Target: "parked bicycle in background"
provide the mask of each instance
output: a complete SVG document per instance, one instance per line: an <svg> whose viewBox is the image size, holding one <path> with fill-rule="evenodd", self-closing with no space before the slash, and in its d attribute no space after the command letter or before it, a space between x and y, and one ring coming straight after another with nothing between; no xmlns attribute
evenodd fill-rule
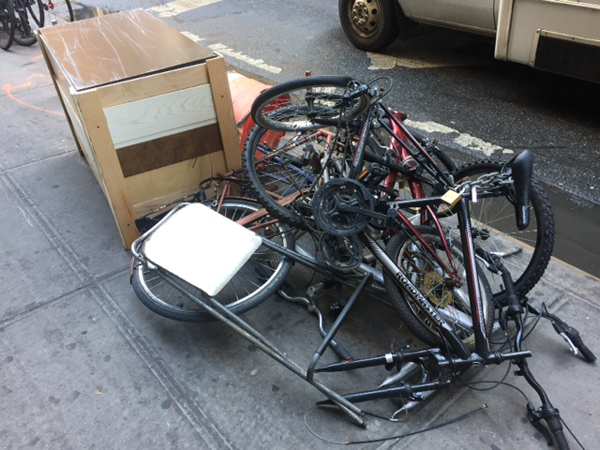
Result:
<svg viewBox="0 0 600 450"><path fill-rule="evenodd" d="M0 48L7 51L11 46L14 40L15 26L16 18L15 20L14 8L12 0L0 0Z"/></svg>
<svg viewBox="0 0 600 450"><path fill-rule="evenodd" d="M74 15L71 3L69 0L58 0L54 1L44 0L24 0L27 4L27 8L33 21L40 28L50 25L58 25L62 23L74 21Z"/></svg>
<svg viewBox="0 0 600 450"><path fill-rule="evenodd" d="M34 32L35 28L41 28L48 25L56 25L74 21L74 15L70 0L58 0L54 2L46 0L0 0L0 48L7 50L15 43L24 46L32 46L37 40Z"/></svg>

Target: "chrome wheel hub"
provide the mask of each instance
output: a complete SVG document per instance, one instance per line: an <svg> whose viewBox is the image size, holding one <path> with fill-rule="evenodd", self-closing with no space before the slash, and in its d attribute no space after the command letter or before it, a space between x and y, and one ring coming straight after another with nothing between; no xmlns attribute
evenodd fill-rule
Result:
<svg viewBox="0 0 600 450"><path fill-rule="evenodd" d="M364 33L372 33L377 29L379 20L379 2L376 0L356 0L352 6L351 15L352 22L357 29Z"/></svg>

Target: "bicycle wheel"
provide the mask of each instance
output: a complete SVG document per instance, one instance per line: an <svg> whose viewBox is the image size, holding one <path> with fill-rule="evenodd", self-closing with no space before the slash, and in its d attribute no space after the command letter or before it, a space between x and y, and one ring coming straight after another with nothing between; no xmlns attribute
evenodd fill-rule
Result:
<svg viewBox="0 0 600 450"><path fill-rule="evenodd" d="M442 317L451 325L458 336L468 345L474 344L473 324L462 251L458 242L454 241L449 245L460 283L454 287L448 274L444 273L439 265L416 239L402 231L392 237L386 247L386 252L407 277L431 303ZM441 342L437 329L413 301L401 289L390 275L384 272L384 280L386 289L393 306L405 324L417 337L430 346L439 346ZM485 319L487 331L491 333L494 317L494 306L490 287L484 273L478 272L480 291L484 308L483 314ZM445 264L449 263L449 259L444 249L442 241L434 228L420 226L418 229L427 243L431 246Z"/></svg>
<svg viewBox="0 0 600 450"><path fill-rule="evenodd" d="M255 197L272 215L285 222L297 227L305 227L312 222L307 221L312 215L312 198L321 181L343 176L346 167L344 147L340 144L338 131L335 127L321 128L314 130L285 132L269 130L260 126L255 126L250 132L244 148L243 157L244 174ZM280 117L287 113L294 118L298 112L302 115L303 110L293 107L279 110Z"/></svg>
<svg viewBox="0 0 600 450"><path fill-rule="evenodd" d="M66 22L74 22L75 20L73 9L70 0L58 0L53 3L53 7L50 12L54 12L54 17L59 24L61 21Z"/></svg>
<svg viewBox="0 0 600 450"><path fill-rule="evenodd" d="M233 278L215 298L232 312L240 314L256 306L277 292L291 269L292 263L289 259L265 247L261 246ZM214 320L212 316L166 282L157 271L150 268L146 265L139 265L134 268L132 283L135 293L145 306L164 317L182 322L204 322ZM261 209L256 203L243 200L227 199L223 203L220 213L232 220L238 220ZM286 224L276 223L254 231L285 248L293 249L293 236ZM201 291L190 285L186 285L186 289L195 296L206 296ZM253 226L266 221L267 217L251 223Z"/></svg>
<svg viewBox="0 0 600 450"><path fill-rule="evenodd" d="M52 1L44 0L38 0L38 6L41 2L41 7L38 12L42 12L41 16L35 14L35 7L33 6L29 9L30 13L34 10L34 17L39 20L35 20L39 27L47 26L49 19L51 25L58 25L75 21L73 9L70 0L56 0ZM48 19L44 18L47 13Z"/></svg>
<svg viewBox="0 0 600 450"><path fill-rule="evenodd" d="M7 51L11 46L14 40L16 18L15 17L14 9L12 0L0 0L0 48Z"/></svg>
<svg viewBox="0 0 600 450"><path fill-rule="evenodd" d="M45 9L42 0L23 0L27 8L30 17L39 28L43 27L45 23Z"/></svg>
<svg viewBox="0 0 600 450"><path fill-rule="evenodd" d="M342 102L342 97L360 84L350 77L342 76L319 76L294 80L277 85L265 91L256 98L252 106L251 113L255 123L265 128L280 131L304 131L317 129L325 125L343 125L361 114L369 106L368 95L364 94L353 100ZM287 108L282 113L280 108ZM289 114L295 109L295 114Z"/></svg>
<svg viewBox="0 0 600 450"><path fill-rule="evenodd" d="M15 0L14 4L15 8L15 32L14 39L16 43L22 46L31 46L37 41L29 22L29 18L24 3L20 0Z"/></svg>
<svg viewBox="0 0 600 450"><path fill-rule="evenodd" d="M501 256L503 263L510 271L513 277L518 296L522 296L529 292L542 276L550 260L554 245L555 226L552 208L544 191L536 181L532 179L530 197L530 224L526 230L518 230L513 200L511 196L480 199L470 207L475 245ZM468 179L476 180L481 175L500 171L503 165L501 161L479 161L461 166L454 173L455 180L459 182ZM502 304L507 298L501 286L501 276L491 274L490 279L495 300ZM458 233L455 216L442 221Z"/></svg>

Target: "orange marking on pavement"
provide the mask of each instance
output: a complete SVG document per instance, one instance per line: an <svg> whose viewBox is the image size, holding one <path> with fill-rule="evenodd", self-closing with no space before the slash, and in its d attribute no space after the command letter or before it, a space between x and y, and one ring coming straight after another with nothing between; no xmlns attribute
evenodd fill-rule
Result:
<svg viewBox="0 0 600 450"><path fill-rule="evenodd" d="M3 86L3 90L5 91L9 98L22 105L35 110L53 115L64 116L66 115L62 112L54 111L47 110L28 103L21 100L15 96L14 91L19 89L23 89L28 88L34 85L33 79L40 78L44 78L47 76L43 74L34 74L29 76L26 81L19 85L15 86L11 84L7 84Z"/></svg>

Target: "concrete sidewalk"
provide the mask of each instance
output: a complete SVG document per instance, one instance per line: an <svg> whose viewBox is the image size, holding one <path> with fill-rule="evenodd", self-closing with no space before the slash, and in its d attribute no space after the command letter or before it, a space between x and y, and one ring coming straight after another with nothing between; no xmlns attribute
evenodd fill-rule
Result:
<svg viewBox="0 0 600 450"><path fill-rule="evenodd" d="M372 439L406 433L455 418L486 403L490 407L452 425L405 439L364 445L360 448L530 449L547 448L542 436L526 421L525 399L515 390L504 385L487 392L475 392L457 384L434 398L400 424L390 424L376 418L367 418L368 430L361 430L333 411L310 408L322 395L220 324L189 325L173 322L153 314L138 301L128 281L130 254L124 251L110 209L85 160L79 155L38 47L16 47L0 54L0 121L2 128L0 151L0 204L3 214L0 224L0 278L0 448L80 449L85 448L142 450L158 448L309 449L332 448L332 444L313 435L337 442ZM526 343L534 353L530 366L564 419L587 449L598 448L600 440L600 370L573 355L548 323L541 323ZM532 296L543 301L581 332L588 347L600 355L600 281L559 262L553 262ZM315 320L299 307L274 298L249 313L246 317L293 358L306 367L319 341ZM382 306L363 301L342 330L339 338L360 357L384 353L408 336L395 316ZM365 384L374 388L381 379L379 370L321 377L331 387L345 393ZM488 380L501 380L509 365L482 369L475 377ZM387 401L364 405L366 409L388 415L397 404ZM520 387L538 406L538 399L524 381L509 373L507 381Z"/></svg>

